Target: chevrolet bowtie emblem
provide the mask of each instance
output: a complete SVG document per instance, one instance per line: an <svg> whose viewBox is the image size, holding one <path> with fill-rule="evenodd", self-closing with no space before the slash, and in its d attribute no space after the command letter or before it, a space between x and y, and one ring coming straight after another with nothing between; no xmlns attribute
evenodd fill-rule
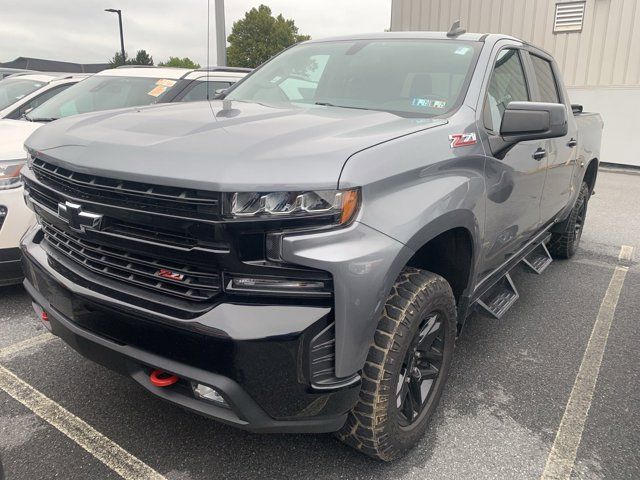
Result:
<svg viewBox="0 0 640 480"><path fill-rule="evenodd" d="M61 201L58 205L58 216L69 224L70 228L74 230L83 232L86 228L95 229L100 229L103 216L104 215L83 211L82 206L71 202L67 201L63 203Z"/></svg>

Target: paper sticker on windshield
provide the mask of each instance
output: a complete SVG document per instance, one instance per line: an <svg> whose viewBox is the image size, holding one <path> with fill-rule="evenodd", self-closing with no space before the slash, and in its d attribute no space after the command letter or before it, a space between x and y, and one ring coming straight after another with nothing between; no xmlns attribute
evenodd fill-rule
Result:
<svg viewBox="0 0 640 480"><path fill-rule="evenodd" d="M442 100L437 100L415 97L412 100L411 105L415 107L427 108L442 109L446 108L446 101Z"/></svg>
<svg viewBox="0 0 640 480"><path fill-rule="evenodd" d="M462 46L460 47L458 47L454 52L455 54L460 55L464 55L468 53L471 49L470 47Z"/></svg>
<svg viewBox="0 0 640 480"><path fill-rule="evenodd" d="M166 91L168 87L162 85L158 85L150 91L149 90L148 95L155 97L159 96Z"/></svg>
<svg viewBox="0 0 640 480"><path fill-rule="evenodd" d="M175 80L165 79L158 79L160 80L156 81L156 85L161 86L167 87L171 87L175 85L176 81Z"/></svg>

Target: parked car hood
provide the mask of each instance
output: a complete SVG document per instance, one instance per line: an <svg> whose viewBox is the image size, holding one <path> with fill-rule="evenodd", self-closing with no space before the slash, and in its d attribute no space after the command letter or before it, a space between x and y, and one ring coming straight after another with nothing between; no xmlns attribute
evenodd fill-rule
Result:
<svg viewBox="0 0 640 480"><path fill-rule="evenodd" d="M321 106L285 109L238 101L206 102L172 104L79 115L48 124L30 137L26 146L50 156L53 162L71 169L111 177L167 185L224 191L247 190L335 188L344 163L356 152L405 135L446 123L443 119L403 118L390 113Z"/></svg>
<svg viewBox="0 0 640 480"><path fill-rule="evenodd" d="M22 159L26 158L26 153L24 149L24 143L31 133L43 125L40 123L17 120L4 119L6 120L0 120L0 161L5 160L9 160Z"/></svg>

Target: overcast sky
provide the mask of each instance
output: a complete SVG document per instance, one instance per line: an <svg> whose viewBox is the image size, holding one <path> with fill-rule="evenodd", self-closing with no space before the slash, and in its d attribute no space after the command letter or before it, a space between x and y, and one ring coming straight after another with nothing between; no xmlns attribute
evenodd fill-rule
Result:
<svg viewBox="0 0 640 480"><path fill-rule="evenodd" d="M99 63L108 61L119 48L119 40L116 14L104 12L105 8L122 9L126 51L131 55L140 49L146 49L153 57L156 63L172 56L187 56L204 66L206 62L206 24L207 0L4 0L0 17L0 62L10 61L19 56L23 56L84 63ZM381 31L389 27L391 0L225 0L227 36L231 30L234 21L243 17L246 11L263 3L271 7L273 15L282 13L285 18L294 20L301 33L317 38L343 34ZM215 63L213 4L211 0L212 63Z"/></svg>

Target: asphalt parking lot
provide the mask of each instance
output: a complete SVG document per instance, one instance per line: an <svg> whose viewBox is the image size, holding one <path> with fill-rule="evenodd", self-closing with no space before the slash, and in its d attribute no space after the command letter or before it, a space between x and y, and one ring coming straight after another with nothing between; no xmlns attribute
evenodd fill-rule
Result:
<svg viewBox="0 0 640 480"><path fill-rule="evenodd" d="M28 296L20 287L0 288L0 457L7 479L103 479L124 477L139 479L154 473L167 479L298 478L499 479L554 478L547 462L553 449L566 462L565 443L577 447L571 479L640 479L640 348L640 268L635 260L619 259L623 244L633 248L636 259L640 254L640 174L605 170L599 176L579 252L571 262L553 262L541 276L517 267L512 277L522 297L501 321L474 314L459 341L451 377L439 408L420 446L396 463L384 464L367 458L338 443L329 435L257 435L239 431L187 412L155 398L132 381L85 360L45 330L33 314ZM7 382L17 389L22 403L7 393ZM575 428L580 409L587 415L582 428ZM598 338L605 353L598 363ZM582 388L595 382L595 391ZM618 285L619 297L610 289Z"/></svg>

